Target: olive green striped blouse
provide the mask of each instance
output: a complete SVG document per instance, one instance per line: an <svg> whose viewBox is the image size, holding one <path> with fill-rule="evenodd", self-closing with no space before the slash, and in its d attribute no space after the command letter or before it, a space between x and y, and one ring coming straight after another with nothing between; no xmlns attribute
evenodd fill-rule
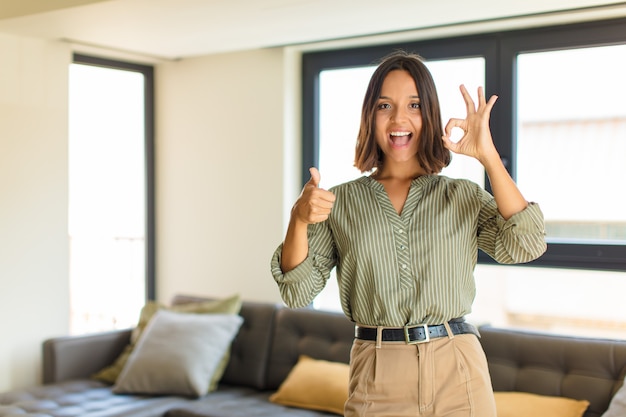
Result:
<svg viewBox="0 0 626 417"><path fill-rule="evenodd" d="M306 259L294 269L283 275L280 266L282 245L277 248L271 262L271 269L285 303L291 307L308 306L326 284L332 268L336 266L341 305L345 314L356 323L375 326L400 326L416 324L437 324L470 313L475 294L474 272L478 247L500 263L512 264L528 262L540 256L546 248L543 215L538 205L530 203L526 209L506 220L498 212L494 198L474 182L427 174L412 181L407 199L400 215L394 209L382 184L368 176L331 188L337 198L329 218L324 222L308 226L309 253Z"/></svg>

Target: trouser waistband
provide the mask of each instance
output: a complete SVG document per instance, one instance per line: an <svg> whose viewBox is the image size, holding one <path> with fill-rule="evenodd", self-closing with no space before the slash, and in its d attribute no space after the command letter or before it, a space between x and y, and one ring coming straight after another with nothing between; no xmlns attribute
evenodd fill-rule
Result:
<svg viewBox="0 0 626 417"><path fill-rule="evenodd" d="M453 335L464 334L473 334L480 338L480 334L475 326L460 319L452 319L447 324L431 325L414 325L397 328L391 327L369 327L358 325L355 328L355 338L362 340L389 342L404 342L408 344L426 343L432 339L449 336L447 328L449 328ZM378 340L378 331L382 332L381 338Z"/></svg>

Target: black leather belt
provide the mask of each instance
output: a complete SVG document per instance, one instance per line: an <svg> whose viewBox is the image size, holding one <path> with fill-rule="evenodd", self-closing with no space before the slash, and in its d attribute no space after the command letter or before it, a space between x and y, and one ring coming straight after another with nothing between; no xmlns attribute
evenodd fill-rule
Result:
<svg viewBox="0 0 626 417"><path fill-rule="evenodd" d="M423 325L407 326L400 328L383 328L382 333L382 342L402 341L410 344L425 343L435 338L446 337L448 333L445 325ZM450 329L454 335L463 334L473 334L480 338L479 333L475 326L460 319L455 319L448 322ZM357 325L355 329L355 336L357 339L373 341L377 340L377 328L373 327L363 327Z"/></svg>

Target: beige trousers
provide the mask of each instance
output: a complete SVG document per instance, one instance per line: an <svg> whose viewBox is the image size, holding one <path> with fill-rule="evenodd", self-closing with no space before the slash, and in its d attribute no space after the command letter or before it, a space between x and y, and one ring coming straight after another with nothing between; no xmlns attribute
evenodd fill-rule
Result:
<svg viewBox="0 0 626 417"><path fill-rule="evenodd" d="M349 397L345 407L345 417L394 417L417 416L452 417L496 417L495 403L485 354L476 336L471 334L453 336L434 339L427 343L411 345L401 342L383 342L377 349L376 342L355 339L351 351Z"/></svg>

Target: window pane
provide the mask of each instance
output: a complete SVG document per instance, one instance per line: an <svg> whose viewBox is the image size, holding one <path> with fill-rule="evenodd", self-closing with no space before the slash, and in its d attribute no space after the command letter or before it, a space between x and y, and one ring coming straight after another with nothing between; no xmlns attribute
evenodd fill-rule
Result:
<svg viewBox="0 0 626 417"><path fill-rule="evenodd" d="M364 67L321 71L320 75L319 92L320 101L319 116L319 169L321 176L322 186L326 188L360 177L360 171L354 167L355 146L360 123L360 118L363 99L370 78L376 67L368 66Z"/></svg>
<svg viewBox="0 0 626 417"><path fill-rule="evenodd" d="M623 75L626 71L626 45L620 45L545 52L519 54L517 61L517 181L527 198L540 202L546 218L546 229L549 242L582 242L587 241L626 242L626 194L622 183L626 175L626 165L623 161L626 154L626 79Z"/></svg>
<svg viewBox="0 0 626 417"><path fill-rule="evenodd" d="M133 326L145 299L145 246L146 202L144 107L144 77L141 73L73 63L70 67L69 178L70 289L71 317L70 331L75 334Z"/></svg>
<svg viewBox="0 0 626 417"><path fill-rule="evenodd" d="M474 99L477 100L477 90L479 86L485 86L485 60L481 57L454 59L427 62L427 66L432 73L437 89L441 107L444 127L450 118L465 118L467 113L465 103L459 89L460 85L464 84ZM451 164L442 171L442 175L457 178L464 178L469 179L484 187L485 172L482 166L476 159L462 155L453 154ZM462 131L456 128L452 133L452 140L460 139Z"/></svg>

